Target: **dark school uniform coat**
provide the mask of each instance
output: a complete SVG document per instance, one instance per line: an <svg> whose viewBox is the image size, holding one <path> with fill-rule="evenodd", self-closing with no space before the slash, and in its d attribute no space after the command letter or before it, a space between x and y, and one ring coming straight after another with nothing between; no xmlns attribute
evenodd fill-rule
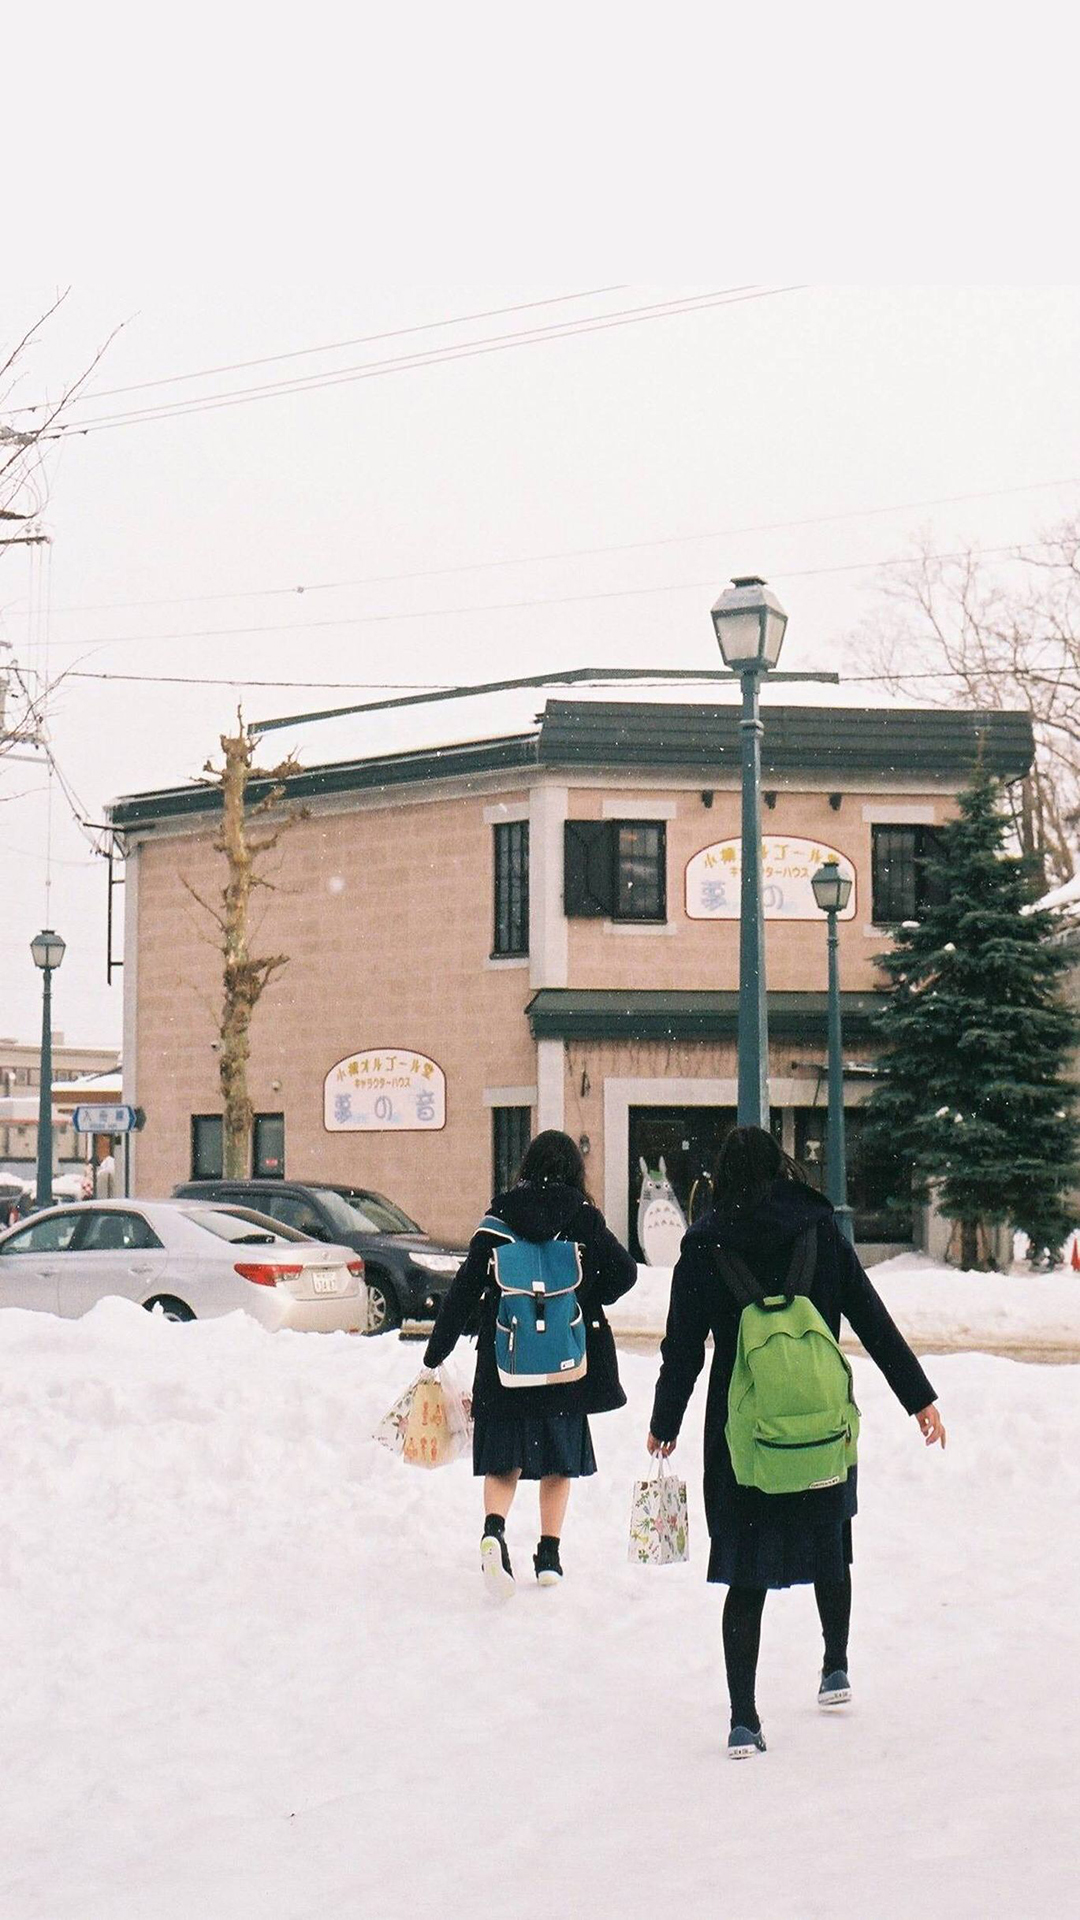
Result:
<svg viewBox="0 0 1080 1920"><path fill-rule="evenodd" d="M760 1203L740 1219L713 1208L686 1233L673 1279L661 1368L655 1392L651 1430L659 1440L676 1440L692 1390L704 1363L707 1336L714 1339L704 1433L704 1494L709 1531L714 1541L726 1537L734 1564L747 1544L733 1535L780 1522L815 1528L849 1520L854 1509L854 1487L842 1486L796 1495L768 1495L736 1484L725 1435L728 1391L736 1356L740 1308L720 1275L713 1252L717 1244L742 1255L760 1282L775 1289L786 1277L794 1241L809 1227L816 1232L817 1260L809 1297L836 1338L844 1318L909 1414L918 1412L936 1398L929 1380L867 1276L851 1244L837 1226L830 1202L815 1190L793 1179L775 1180ZM765 1576L761 1584L788 1584Z"/></svg>
<svg viewBox="0 0 1080 1920"><path fill-rule="evenodd" d="M586 1328L587 1372L578 1381L550 1386L508 1389L500 1382L495 1359L495 1325L499 1291L491 1269L491 1254L500 1241L486 1229L473 1235L468 1255L444 1299L423 1359L432 1368L445 1360L463 1333L474 1332L478 1335L473 1397L475 1410L513 1417L597 1413L617 1409L627 1401L619 1379L614 1340L603 1308L625 1295L637 1280L637 1265L607 1226L600 1211L578 1190L558 1184L522 1183L494 1199L489 1211L521 1238L539 1242L561 1236L580 1245L583 1277L578 1293Z"/></svg>

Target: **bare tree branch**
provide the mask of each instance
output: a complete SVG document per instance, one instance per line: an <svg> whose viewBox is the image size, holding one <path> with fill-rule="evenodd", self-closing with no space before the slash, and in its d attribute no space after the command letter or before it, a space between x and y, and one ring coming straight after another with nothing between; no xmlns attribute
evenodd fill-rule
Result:
<svg viewBox="0 0 1080 1920"><path fill-rule="evenodd" d="M1020 549L1005 570L991 566L974 551L942 559L924 535L908 566L892 569L880 583L883 606L859 633L859 647L891 691L934 705L954 706L959 698L996 711L1013 706L1030 712L1037 744L1036 761L1014 816L1023 850L1041 863L1049 884L1072 878L1076 863L1075 836L1080 817L1080 517L1052 530L1036 552Z"/></svg>
<svg viewBox="0 0 1080 1920"><path fill-rule="evenodd" d="M242 1178L247 1171L253 1115L247 1080L251 1020L264 991L289 963L287 954L256 955L250 951L252 895L257 888L274 889L274 881L258 871L258 863L277 847L283 835L307 813L307 809L292 809L270 830L253 838L249 831L250 819L282 804L288 778L300 770L292 756L267 771L254 766L255 742L246 730L239 708L235 733L221 735L222 765L207 761L203 770L220 788L223 806L221 827L212 844L227 863L221 910L213 906L185 879L183 884L220 930L219 949L223 957L223 989L219 1020L219 1074L224 1106L224 1174ZM249 798L250 787L269 783L254 803Z"/></svg>

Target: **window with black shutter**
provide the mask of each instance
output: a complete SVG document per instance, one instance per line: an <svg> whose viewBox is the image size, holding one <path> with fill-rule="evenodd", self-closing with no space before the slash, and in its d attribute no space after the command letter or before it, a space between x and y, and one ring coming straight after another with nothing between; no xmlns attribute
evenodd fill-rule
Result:
<svg viewBox="0 0 1080 1920"><path fill-rule="evenodd" d="M568 917L611 917L614 911L615 896L613 823L608 821L566 820L564 828L564 911Z"/></svg>
<svg viewBox="0 0 1080 1920"><path fill-rule="evenodd" d="M494 923L492 957L527 956L529 949L529 827L527 821L498 823L494 829Z"/></svg>
<svg viewBox="0 0 1080 1920"><path fill-rule="evenodd" d="M942 880L931 876L927 865L940 846L941 828L913 825L873 825L872 830L872 916L875 925L886 926L919 919L930 905L940 904L945 890Z"/></svg>
<svg viewBox="0 0 1080 1920"><path fill-rule="evenodd" d="M525 1107L492 1107L492 1146L493 1192L497 1194L506 1191L514 1184L522 1160L531 1138L532 1108Z"/></svg>
<svg viewBox="0 0 1080 1920"><path fill-rule="evenodd" d="M564 827L564 909L568 917L595 917L624 921L647 922L666 921L666 825L663 821L569 820Z"/></svg>

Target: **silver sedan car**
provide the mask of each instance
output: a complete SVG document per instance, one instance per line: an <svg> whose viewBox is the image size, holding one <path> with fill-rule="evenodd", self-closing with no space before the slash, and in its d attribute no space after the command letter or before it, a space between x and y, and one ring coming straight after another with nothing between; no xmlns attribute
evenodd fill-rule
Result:
<svg viewBox="0 0 1080 1920"><path fill-rule="evenodd" d="M364 1332L368 1322L363 1260L349 1248L320 1243L248 1210L181 1200L122 1200L76 1203L46 1210L0 1235L0 1306L28 1308L76 1318L105 1297L118 1295L180 1322L244 1310L269 1329Z"/></svg>

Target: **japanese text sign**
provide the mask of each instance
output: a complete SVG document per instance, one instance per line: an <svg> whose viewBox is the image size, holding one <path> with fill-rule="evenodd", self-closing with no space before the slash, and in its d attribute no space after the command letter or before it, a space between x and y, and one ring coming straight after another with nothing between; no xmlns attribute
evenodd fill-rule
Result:
<svg viewBox="0 0 1080 1920"><path fill-rule="evenodd" d="M851 860L824 842L789 836L765 835L762 842L762 902L766 920L823 920L810 886L814 875L827 860L837 861L841 874L853 882L848 905L837 918L850 921L856 914L856 872ZM734 838L702 848L686 865L685 902L688 919L740 919L741 870L741 838Z"/></svg>
<svg viewBox="0 0 1080 1920"><path fill-rule="evenodd" d="M324 1081L324 1128L331 1132L422 1131L439 1130L445 1126L446 1088L444 1071L430 1058L409 1048L365 1048L335 1064Z"/></svg>

